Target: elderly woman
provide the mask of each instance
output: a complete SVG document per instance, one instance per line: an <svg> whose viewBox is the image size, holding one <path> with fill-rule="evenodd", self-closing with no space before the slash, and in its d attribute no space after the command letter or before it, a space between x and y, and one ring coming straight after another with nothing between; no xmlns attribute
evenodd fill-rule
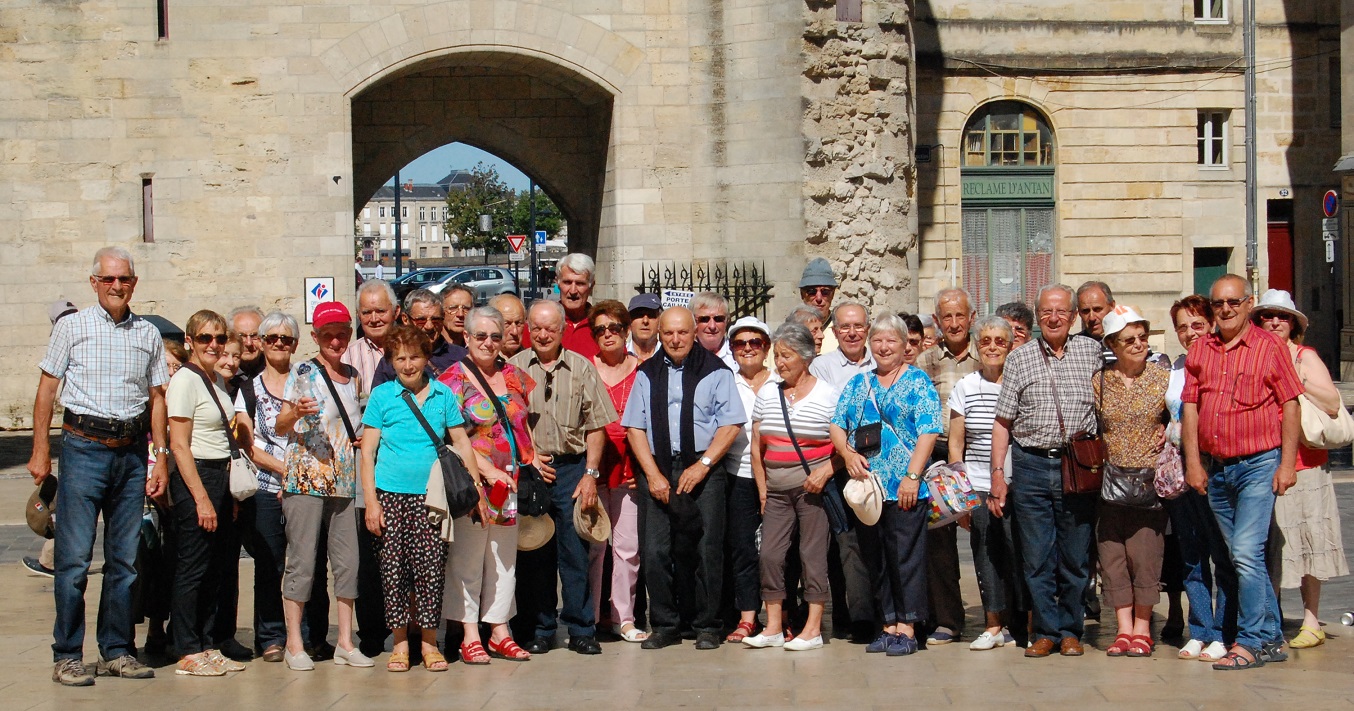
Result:
<svg viewBox="0 0 1354 711"><path fill-rule="evenodd" d="M446 371L438 378L456 395L469 436L488 506L477 522L468 516L454 520L454 542L449 553L443 607L444 618L462 623L465 632L459 652L464 663L476 665L489 664L491 656L511 661L527 661L531 656L512 639L507 624L514 607L518 531L516 491L519 465L535 459L527 418L527 394L536 384L523 372L500 358L504 327L501 311L488 306L474 309L465 318L469 357ZM480 623L488 624L491 631L486 650L480 635Z"/></svg>
<svg viewBox="0 0 1354 711"><path fill-rule="evenodd" d="M1180 659L1216 662L1227 654L1228 649L1223 640L1224 616L1228 605L1225 581L1235 577L1230 558L1207 497L1189 488L1178 497L1164 502L1174 535L1168 536L1167 545L1174 539L1182 566L1182 584L1189 604L1188 621L1190 639L1178 653ZM1212 331L1214 314L1209 299L1198 295L1190 295L1174 303L1170 311L1176 335L1182 347L1187 350L1202 336ZM1185 377L1185 353L1173 363L1166 398L1172 421L1167 429L1172 446L1180 447L1180 422L1183 404L1181 398Z"/></svg>
<svg viewBox="0 0 1354 711"><path fill-rule="evenodd" d="M870 329L870 349L876 363L875 370L854 376L843 389L832 421L831 438L837 453L845 462L848 473L854 480L878 476L885 498L878 528L881 567L876 598L884 625L882 633L867 647L867 652L884 652L894 657L916 653L915 625L924 619L928 611L925 550L929 495L921 480L941 428L939 399L929 377L922 370L904 363L904 351L919 352L923 337L922 328L910 329L900 316L887 314L877 319Z"/></svg>
<svg viewBox="0 0 1354 711"><path fill-rule="evenodd" d="M735 381L748 420L730 448L727 461L738 460L738 467L730 479L726 535L734 605L740 616L737 626L725 639L729 642L741 642L755 632L758 612L761 606L758 544L757 539L758 529L762 524L762 505L752 466L752 414L758 393L772 375L766 364L771 345L770 331L766 324L749 315L734 323L729 336L733 355L738 366Z"/></svg>
<svg viewBox="0 0 1354 711"><path fill-rule="evenodd" d="M815 355L821 351L824 336L823 317L817 309L804 303L794 308L786 317L786 323L792 323L805 327L812 335L815 346Z"/></svg>
<svg viewBox="0 0 1354 711"><path fill-rule="evenodd" d="M1107 487L1117 478L1151 480L1160 452L1159 437L1168 416L1165 398L1170 372L1147 362L1149 323L1132 309L1110 311L1103 319L1104 343L1116 357L1112 364L1091 380L1107 453L1104 475ZM1105 602L1114 609L1119 633L1106 651L1108 656L1151 657L1154 647L1150 628L1152 609L1160 600L1160 585L1167 515L1151 491L1149 504L1129 504L1107 500L1100 505L1097 532L1098 551Z"/></svg>
<svg viewBox="0 0 1354 711"><path fill-rule="evenodd" d="M610 607L609 612L614 631L627 642L641 642L649 636L635 626L635 600L639 571L638 506L635 489L635 481L625 430L617 419L606 426L606 439L600 471L606 489L597 492L611 522L610 546L612 563ZM622 413L632 388L639 359L627 350L627 337L632 319L624 304L614 300L605 300L594 305L589 316L590 328L599 351L592 361L618 413ZM604 562L608 544L593 544L590 557L590 584L593 592L595 619L604 620L602 605Z"/></svg>
<svg viewBox="0 0 1354 711"><path fill-rule="evenodd" d="M375 663L356 648L352 642L353 603L357 593L357 524L354 502L357 472L356 443L360 441L359 378L355 368L340 361L353 334L352 318L347 308L340 302L319 303L313 314L311 336L319 348L319 357L294 365L283 389L284 406L275 419L276 431L288 433L289 443L285 451L282 507L286 522L287 551L282 591L287 638L283 656L290 670L313 671L314 663L303 647L301 624L304 608L311 595L320 536L325 535L328 561L334 577L334 593L337 603L338 644L333 654L336 665L371 667Z"/></svg>
<svg viewBox="0 0 1354 711"><path fill-rule="evenodd" d="M819 380L807 371L816 353L815 339L806 327L787 321L772 337L776 368L782 382L767 383L759 390L753 410L751 461L764 518L760 561L761 595L767 609L767 625L760 634L743 638L743 644L752 648L781 647L791 652L822 648L821 624L825 604L830 598L828 576L829 522L821 494L834 472L830 434L831 419L836 409L837 391L828 384ZM800 633L787 643L782 627L782 614L786 593L785 560L797 530L808 614Z"/></svg>
<svg viewBox="0 0 1354 711"><path fill-rule="evenodd" d="M1280 588L1299 588L1303 605L1303 621L1299 633L1289 644L1296 649L1312 648L1325 642L1318 614L1322 581L1349 574L1340 528L1340 518L1325 450L1300 446L1297 460L1297 483L1276 500L1274 514L1280 536L1271 536L1271 559L1281 566L1277 580ZM1287 347L1304 388L1304 398L1333 418L1344 405L1328 371L1315 349L1301 345L1309 319L1297 309L1288 291L1269 290L1262 295L1252 315L1253 322L1280 339Z"/></svg>
<svg viewBox="0 0 1354 711"><path fill-rule="evenodd" d="M229 555L234 526L233 502L229 489L230 434L224 407L231 402L215 369L228 340L226 322L219 314L205 309L192 314L185 329L190 352L189 359L170 380L166 394L171 450L178 468L171 476L170 490L177 559L171 607L171 630L175 646L182 656L175 670L178 675L221 676L228 671L242 671L244 666L223 656L220 651L210 646L209 636L220 601L218 593L228 566L238 566L238 559Z"/></svg>
<svg viewBox="0 0 1354 711"><path fill-rule="evenodd" d="M293 317L280 312L272 312L263 318L259 326L263 347L264 369L237 392L234 404L237 419L252 442L251 458L258 469L259 490L256 495L240 502L238 524L246 547L254 561L254 612L255 650L267 662L282 662L286 636L281 590L286 554L286 539L280 495L288 437L277 430L277 418L286 403L282 398L299 338L299 326Z"/></svg>
<svg viewBox="0 0 1354 711"><path fill-rule="evenodd" d="M431 379L425 370L433 349L432 340L423 331L409 325L390 328L384 342L385 356L393 366L398 378L374 388L363 416L361 479L366 504L364 525L378 538L386 626L393 631L394 641L387 671L406 672L410 666L408 628L412 621L421 629L421 659L426 670L433 672L447 671L448 663L437 647L436 632L440 625L447 549L438 526L430 522L426 502L431 467L437 460L437 448L415 413L415 407L436 434L449 437L473 478L478 479L477 463L463 427L459 401L446 385Z"/></svg>
<svg viewBox="0 0 1354 711"><path fill-rule="evenodd" d="M991 432L1006 359L1013 347L1015 335L1009 323L1000 316L986 316L973 325L972 338L980 359L980 369L961 378L955 385L948 402L950 413L948 460L952 463L962 462L970 481L984 504L991 488ZM969 529L971 546L986 623L985 631L970 643L970 650L985 651L1014 642L1005 626L1009 623L1007 611L1024 609L1019 602L1022 590L1011 517L997 517L984 505L972 512Z"/></svg>

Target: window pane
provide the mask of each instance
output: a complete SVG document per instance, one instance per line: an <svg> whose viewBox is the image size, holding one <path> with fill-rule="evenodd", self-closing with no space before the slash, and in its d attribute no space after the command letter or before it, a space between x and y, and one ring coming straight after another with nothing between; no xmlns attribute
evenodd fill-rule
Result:
<svg viewBox="0 0 1354 711"><path fill-rule="evenodd" d="M989 297L988 280L987 209L964 209L962 213L962 274L963 284L969 291L974 300L974 307L981 313L990 313L994 305Z"/></svg>

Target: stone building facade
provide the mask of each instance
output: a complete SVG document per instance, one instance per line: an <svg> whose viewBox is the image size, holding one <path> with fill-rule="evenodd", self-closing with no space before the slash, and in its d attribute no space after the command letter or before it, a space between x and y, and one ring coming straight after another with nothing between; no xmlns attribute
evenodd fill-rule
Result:
<svg viewBox="0 0 1354 711"><path fill-rule="evenodd" d="M987 295L986 310L1014 297L1029 299L1044 281L1104 280L1114 288L1119 301L1140 307L1153 324L1155 346L1181 352L1167 321L1170 303L1201 288L1224 271L1246 274L1243 18L1240 0L1062 1L975 3L952 0L918 0L914 8L917 40L919 179L921 305L928 310L937 289L955 283ZM1339 8L1336 0L1257 0L1258 258L1251 273L1257 288L1288 288L1311 319L1308 341L1333 363L1342 307L1338 265L1327 263L1322 234L1322 195L1336 184L1330 171L1339 155Z"/></svg>
<svg viewBox="0 0 1354 711"><path fill-rule="evenodd" d="M401 237L400 250L406 259L435 258L462 256L466 252L456 247L457 237L444 230L448 214L447 198L450 190L463 190L469 181L470 175L467 171L455 170L436 183L420 185L407 180L400 185L399 230ZM396 245L396 219L395 186L383 184L356 213L354 232L362 248L360 255L364 262L372 262L379 258L388 264L394 260Z"/></svg>
<svg viewBox="0 0 1354 711"><path fill-rule="evenodd" d="M368 199L399 167L432 148L458 140L495 153L530 174L566 213L572 245L598 257L600 296L629 296L645 263L763 263L776 291L768 315L778 319L796 300L796 279L807 257L826 255L845 276L845 294L898 309L915 305L916 220L911 117L915 101L908 3L895 0L318 0L311 2L74 0L0 5L0 217L5 225L1 324L9 336L0 351L0 426L26 422L47 329L45 305L62 296L88 306L87 273L91 253L104 244L129 245L138 261L138 307L182 323L195 308L227 309L247 302L300 314L305 277L335 276L339 294L349 300L355 218Z"/></svg>

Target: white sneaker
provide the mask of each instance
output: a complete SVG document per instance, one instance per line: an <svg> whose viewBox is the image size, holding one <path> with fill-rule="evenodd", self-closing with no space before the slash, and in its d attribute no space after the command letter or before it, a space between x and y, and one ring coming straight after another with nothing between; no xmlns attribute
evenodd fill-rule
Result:
<svg viewBox="0 0 1354 711"><path fill-rule="evenodd" d="M360 668L374 667L375 662L364 654L356 647L350 651L342 649L341 647L336 647L334 653L334 663L341 666L345 665Z"/></svg>
<svg viewBox="0 0 1354 711"><path fill-rule="evenodd" d="M783 633L768 636L762 633L756 635L745 637L742 641L745 646L752 648L781 647L786 646ZM819 640L821 646L821 637Z"/></svg>
<svg viewBox="0 0 1354 711"><path fill-rule="evenodd" d="M1004 632L992 633L988 631L984 631L981 635L971 642L969 646L969 650L980 651L984 651L1005 645Z"/></svg>
<svg viewBox="0 0 1354 711"><path fill-rule="evenodd" d="M1228 648L1219 641L1213 641L1199 654L1198 661L1215 662L1225 657L1228 652Z"/></svg>
<svg viewBox="0 0 1354 711"><path fill-rule="evenodd" d="M304 651L297 655L293 655L284 649L284 660L289 669L296 671L311 671L315 669L314 662L308 654Z"/></svg>
<svg viewBox="0 0 1354 711"><path fill-rule="evenodd" d="M1177 655L1179 659L1188 660L1194 660L1198 659L1204 647L1203 642L1191 639L1179 651Z"/></svg>
<svg viewBox="0 0 1354 711"><path fill-rule="evenodd" d="M810 639L807 639L802 636L797 636L790 641L782 643L785 651L805 651L817 649L821 649L824 645L821 634Z"/></svg>

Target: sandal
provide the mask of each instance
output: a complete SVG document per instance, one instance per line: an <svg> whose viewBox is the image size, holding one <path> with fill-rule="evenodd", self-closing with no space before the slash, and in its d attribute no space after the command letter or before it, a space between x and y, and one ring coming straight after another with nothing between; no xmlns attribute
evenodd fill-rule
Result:
<svg viewBox="0 0 1354 711"><path fill-rule="evenodd" d="M737 627L730 633L726 637L726 642L733 643L738 643L743 641L743 639L753 634L755 630L753 622L740 621Z"/></svg>
<svg viewBox="0 0 1354 711"><path fill-rule="evenodd" d="M449 666L448 662L444 656L440 651L422 651L422 664L427 671L432 672L444 672L448 670Z"/></svg>
<svg viewBox="0 0 1354 711"><path fill-rule="evenodd" d="M479 640L468 643L462 643L460 647L460 653L463 663L470 665L486 665L490 664L490 658Z"/></svg>
<svg viewBox="0 0 1354 711"><path fill-rule="evenodd" d="M1225 671L1236 670L1245 670L1264 666L1265 662L1260 656L1258 651L1245 645L1238 644L1220 660L1212 665L1212 669ZM1252 656L1249 659L1239 653L1238 649L1243 650Z"/></svg>
<svg viewBox="0 0 1354 711"><path fill-rule="evenodd" d="M1127 655L1132 644L1132 636L1125 634L1120 634L1115 639L1113 643L1107 648L1106 652L1107 656L1114 657L1122 657Z"/></svg>
<svg viewBox="0 0 1354 711"><path fill-rule="evenodd" d="M387 672L408 672L410 668L409 661L409 656L407 652L392 652L387 662Z"/></svg>
<svg viewBox="0 0 1354 711"><path fill-rule="evenodd" d="M649 634L640 629L631 622L627 622L616 629L616 632L621 639L627 642L637 643L645 641L649 638Z"/></svg>
<svg viewBox="0 0 1354 711"><path fill-rule="evenodd" d="M1131 657L1150 657L1154 650L1154 644L1152 639L1145 635L1140 635L1131 637L1131 643L1126 654Z"/></svg>
<svg viewBox="0 0 1354 711"><path fill-rule="evenodd" d="M1300 633L1289 642L1289 647L1293 649L1305 649L1315 647L1324 644L1326 637L1323 630L1304 625L1300 629Z"/></svg>
<svg viewBox="0 0 1354 711"><path fill-rule="evenodd" d="M490 656L510 661L524 662L530 659L531 655L520 647L511 637L505 637L501 642L496 643L491 639L488 643L488 648Z"/></svg>

